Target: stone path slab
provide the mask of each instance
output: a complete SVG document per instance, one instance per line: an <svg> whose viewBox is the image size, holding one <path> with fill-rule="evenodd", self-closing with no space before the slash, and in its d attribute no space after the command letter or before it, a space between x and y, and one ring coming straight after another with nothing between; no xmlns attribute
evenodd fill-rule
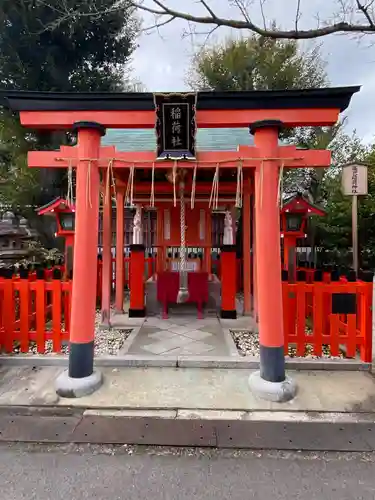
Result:
<svg viewBox="0 0 375 500"><path fill-rule="evenodd" d="M106 408L191 409L257 411L261 410L335 412L375 412L375 380L370 374L361 372L291 371L290 376L297 382L298 390L296 398L288 403L274 403L259 399L251 393L248 382L252 370L246 370L183 368L126 368L120 369L102 368L104 382L102 387L92 395L77 399L64 399L57 396L55 390L55 380L64 368L4 368L0 369L0 408L5 405L47 405L56 404L70 407L75 406L89 408ZM273 418L277 418L277 412Z"/></svg>
<svg viewBox="0 0 375 500"><path fill-rule="evenodd" d="M146 319L128 350L128 354L159 355L184 356L194 355L195 356L226 356L231 354L228 344L231 340L224 332L217 317L210 317L198 320L194 317L175 317L164 320L158 317L150 317Z"/></svg>

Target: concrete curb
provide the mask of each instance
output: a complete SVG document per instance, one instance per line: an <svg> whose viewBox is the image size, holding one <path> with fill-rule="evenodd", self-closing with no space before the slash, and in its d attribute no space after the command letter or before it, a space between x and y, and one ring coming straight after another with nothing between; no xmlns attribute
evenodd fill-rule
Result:
<svg viewBox="0 0 375 500"><path fill-rule="evenodd" d="M224 338L224 340L229 352L229 355L235 357L240 357L239 353L232 336L229 328L223 328L223 326L222 325L222 330Z"/></svg>
<svg viewBox="0 0 375 500"><path fill-rule="evenodd" d="M198 410L187 410L109 409L94 409L51 407L0 407L0 442L84 443L99 444L127 444L169 446L191 446L229 448L327 451L375 451L375 413L332 413L310 412L266 411Z"/></svg>
<svg viewBox="0 0 375 500"><path fill-rule="evenodd" d="M165 367L227 369L259 369L259 358L250 356L245 357L235 356L212 357L208 356L152 356L123 354L116 356L104 356L95 358L95 366L99 368L102 367L111 367L115 368L128 367ZM347 359L340 359L336 360L326 359L312 360L304 359L286 358L286 368L290 370L315 370L338 371L370 371L371 367L371 363L365 363L357 360ZM66 367L68 363L68 357L61 355L41 356L16 354L15 356L0 356L0 366L33 366L37 367L48 366L57 366Z"/></svg>

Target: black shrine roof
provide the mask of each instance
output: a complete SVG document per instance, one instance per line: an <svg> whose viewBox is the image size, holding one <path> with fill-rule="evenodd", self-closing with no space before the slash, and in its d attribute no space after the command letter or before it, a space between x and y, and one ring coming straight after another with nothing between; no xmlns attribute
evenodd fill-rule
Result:
<svg viewBox="0 0 375 500"><path fill-rule="evenodd" d="M360 86L353 86L349 87L341 87L295 90L219 92L202 91L197 93L197 109L204 110L275 109L323 109L334 108L343 111L347 108L354 93L360 91ZM77 93L41 92L21 91L0 91L0 104L14 111L136 111L154 111L154 99L152 93L105 93L101 92Z"/></svg>

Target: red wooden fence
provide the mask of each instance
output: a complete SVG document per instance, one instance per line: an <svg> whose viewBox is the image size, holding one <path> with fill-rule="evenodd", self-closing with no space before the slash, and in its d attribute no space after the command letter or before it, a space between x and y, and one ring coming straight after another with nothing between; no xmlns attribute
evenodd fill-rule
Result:
<svg viewBox="0 0 375 500"><path fill-rule="evenodd" d="M370 362L372 349L372 283L362 282L346 282L342 279L340 282L324 283L325 282L306 283L300 282L295 284L283 283L284 330L285 342L285 352L288 353L288 346L293 343L296 347L297 356L303 356L307 345L313 345L313 353L317 356L322 356L322 345L328 345L332 356L338 356L343 346L347 358L355 358L358 349L362 361ZM356 298L355 313L347 314L334 314L332 308L332 300L333 294L354 294Z"/></svg>
<svg viewBox="0 0 375 500"><path fill-rule="evenodd" d="M296 345L297 355L303 357L307 345L312 345L314 354L321 357L323 345L329 345L331 354L336 357L340 352L340 348L344 345L347 357L355 357L358 350L362 361L371 362L372 344L372 282L348 282L344 277L339 281L329 282L331 276L323 276L322 282L313 282L313 275L306 278L311 282L283 283L283 293L285 348L286 352L291 344ZM29 351L30 342L36 342L37 351L41 353L45 352L45 344L47 340L52 342L52 350L60 353L63 341L69 341L69 322L72 281L61 281L61 268L50 270L40 270L36 273L23 272L20 276L0 276L0 347L3 352L13 352L14 342L19 342L21 352L25 353ZM332 294L355 294L355 310L349 314L334 314L332 307ZM154 258L150 257L144 275L152 274L155 265ZM99 263L98 267L99 273L101 267Z"/></svg>
<svg viewBox="0 0 375 500"><path fill-rule="evenodd" d="M12 353L15 341L20 344L20 352L25 353L29 352L30 342L36 342L37 353L44 353L46 348L46 340L52 341L52 351L61 352L62 342L69 340L70 301L71 293L71 281L64 282L60 280L60 273L49 282L41 276L32 275L25 279L15 278L0 278L0 349L8 353Z"/></svg>

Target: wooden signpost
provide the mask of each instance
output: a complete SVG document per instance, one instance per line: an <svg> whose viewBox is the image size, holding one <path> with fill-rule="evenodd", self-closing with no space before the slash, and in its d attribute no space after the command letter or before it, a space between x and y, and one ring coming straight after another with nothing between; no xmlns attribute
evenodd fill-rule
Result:
<svg viewBox="0 0 375 500"><path fill-rule="evenodd" d="M368 165L361 163L351 163L343 166L342 179L342 187L344 195L352 196L352 237L353 259L353 269L358 273L358 196L368 195Z"/></svg>

